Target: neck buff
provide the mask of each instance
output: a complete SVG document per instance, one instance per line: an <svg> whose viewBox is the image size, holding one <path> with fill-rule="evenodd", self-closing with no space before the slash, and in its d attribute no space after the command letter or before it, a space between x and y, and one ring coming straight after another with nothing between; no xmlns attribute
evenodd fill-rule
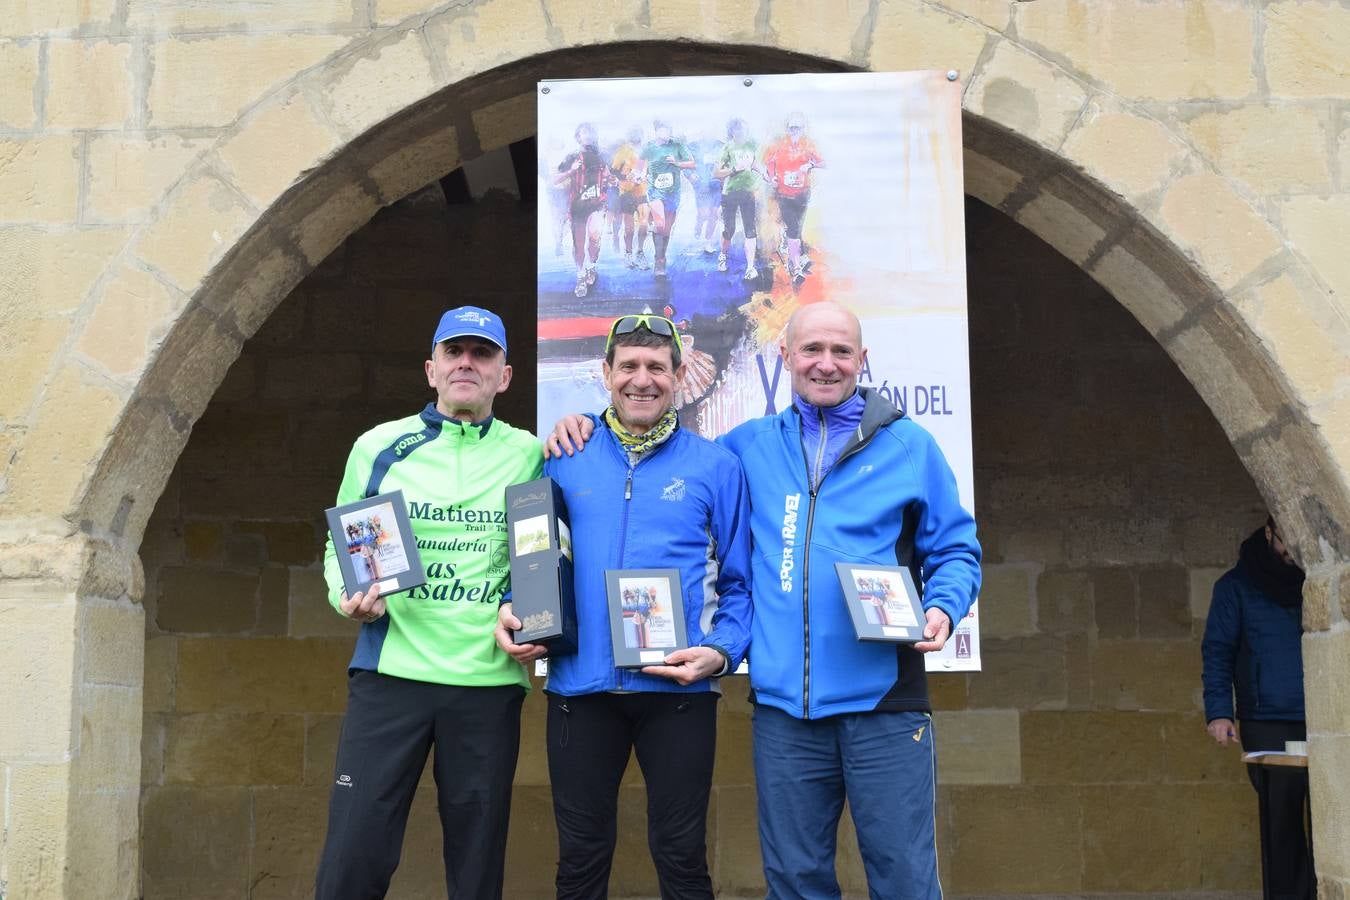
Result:
<svg viewBox="0 0 1350 900"><path fill-rule="evenodd" d="M1302 604L1302 589L1306 574L1298 566L1283 563L1271 548L1261 527L1248 537L1241 546L1239 561L1243 569L1262 591L1280 606L1292 607Z"/></svg>
<svg viewBox="0 0 1350 900"><path fill-rule="evenodd" d="M622 446L627 452L640 455L668 440L676 429L678 420L674 408L669 408L656 425L643 435L631 435L621 424L612 405L603 412L605 421Z"/></svg>

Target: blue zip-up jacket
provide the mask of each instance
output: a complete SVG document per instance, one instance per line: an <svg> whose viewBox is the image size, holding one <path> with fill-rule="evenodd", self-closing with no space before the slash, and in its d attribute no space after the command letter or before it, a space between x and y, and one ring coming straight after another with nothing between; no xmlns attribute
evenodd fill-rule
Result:
<svg viewBox="0 0 1350 900"><path fill-rule="evenodd" d="M812 464L803 449L801 413L796 407L743 424L720 440L740 458L750 486L755 606L749 669L755 702L773 706L801 719L877 710L930 710L923 656L909 645L858 641L833 564L840 561L909 566L923 589L923 607L943 609L955 627L971 606L980 587L980 551L973 517L961 506L954 475L932 436L874 391L863 389L863 417L833 466L812 486ZM815 447L830 444L828 411L816 409L823 435Z"/></svg>
<svg viewBox="0 0 1350 900"><path fill-rule="evenodd" d="M1240 563L1215 582L1202 645L1204 701L1207 722L1217 719L1301 721L1305 718L1301 648L1301 605L1281 605L1265 594ZM1247 540L1265 540L1261 530ZM1236 717L1233 711L1236 692Z"/></svg>
<svg viewBox="0 0 1350 900"><path fill-rule="evenodd" d="M730 452L688 430L678 428L667 441L641 456L634 467L613 432L596 416L596 429L584 452L546 462L544 469L561 487L572 526L578 637L578 652L550 660L547 691L568 696L612 690L694 692L718 689L715 677L686 686L663 677L615 668L611 643L605 569L674 568L680 570L689 646L712 646L725 653L733 670L745 656L751 628L749 499L740 464Z"/></svg>

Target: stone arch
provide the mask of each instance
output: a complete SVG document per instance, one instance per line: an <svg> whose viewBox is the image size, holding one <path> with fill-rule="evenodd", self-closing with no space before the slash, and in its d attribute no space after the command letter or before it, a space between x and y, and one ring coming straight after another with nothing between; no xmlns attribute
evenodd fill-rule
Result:
<svg viewBox="0 0 1350 900"><path fill-rule="evenodd" d="M300 278L379 208L486 150L533 133L532 81L543 75L954 67L965 85L968 192L1004 211L1091 273L1161 342L1212 410L1268 500L1289 526L1314 577L1309 616L1314 631L1342 623L1335 591L1350 542L1338 523L1350 521L1348 409L1336 390L1347 375L1347 323L1328 293L1327 278L1281 233L1249 188L1211 161L1172 123L1111 89L1111 78L1032 30L1013 29L1010 8L993 2L977 14L948 5L845 3L840 10L791 18L776 5L722 4L704 16L673 0L620 0L602 22L593 17L594 5L566 0L488 0L468 7L381 1L409 14L357 35L257 98L190 162L98 279L50 373L61 380L90 322L149 297L156 314L132 327L127 342L141 345L107 397L107 436L89 451L93 464L71 484L71 502L46 527L77 544L52 564L9 563L17 578L54 572L77 598L140 595L136 544L190 430L242 345ZM29 449L9 476L16 483L51 462ZM63 391L50 391L35 420L56 416ZM73 722L89 717L76 690L70 702ZM51 514L21 492L15 508ZM68 826L71 843L105 844ZM134 765L109 772L134 785Z"/></svg>

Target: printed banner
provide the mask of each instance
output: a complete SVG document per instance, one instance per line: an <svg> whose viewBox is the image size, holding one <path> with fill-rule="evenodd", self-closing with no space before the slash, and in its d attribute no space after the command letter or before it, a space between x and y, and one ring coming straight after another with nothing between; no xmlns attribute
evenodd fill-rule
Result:
<svg viewBox="0 0 1350 900"><path fill-rule="evenodd" d="M747 419L779 411L791 403L790 374L784 371L777 347L790 314L801 305L828 299L844 303L860 317L869 356L858 383L877 389L935 436L955 471L964 505L973 509L973 500L959 84L937 71L919 72L730 76L552 81L539 84L538 340L539 434L546 434L564 413L602 410L608 401L600 369L608 326L617 315L646 311L666 315L678 324L688 367L676 395L682 425L714 438ZM972 610L940 654L928 657L929 670L978 670L980 657L976 613Z"/></svg>

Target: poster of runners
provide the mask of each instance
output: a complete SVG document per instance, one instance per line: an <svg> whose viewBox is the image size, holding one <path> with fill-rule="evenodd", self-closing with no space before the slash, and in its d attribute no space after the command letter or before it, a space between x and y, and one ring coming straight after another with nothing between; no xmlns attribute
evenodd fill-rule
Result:
<svg viewBox="0 0 1350 900"><path fill-rule="evenodd" d="M959 83L938 71L596 79L541 82L538 89L539 207L537 244L539 433L544 435L564 412L599 412L608 402L600 368L608 326L617 315L649 311L669 317L679 329L688 369L675 394L681 425L713 438L750 418L780 411L791 403L790 373L784 372L777 347L790 314L802 305L828 299L846 304L861 318L868 357L858 384L877 389L935 436L955 471L964 505L973 508ZM979 669L978 620L973 609L940 653L928 657L929 669L960 671Z"/></svg>

